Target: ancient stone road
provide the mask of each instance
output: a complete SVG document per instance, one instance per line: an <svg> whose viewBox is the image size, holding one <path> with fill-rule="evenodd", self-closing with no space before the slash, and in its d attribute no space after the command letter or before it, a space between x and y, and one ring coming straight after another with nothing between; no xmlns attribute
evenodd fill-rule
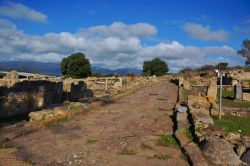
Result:
<svg viewBox="0 0 250 166"><path fill-rule="evenodd" d="M173 131L173 125L171 117L173 109L177 99L177 87L173 84L167 81L162 80L151 87L149 87L139 90L112 103L106 106L93 110L85 115L81 115L71 120L53 128L47 128L13 140L14 145L21 148L15 153L15 157L21 158L42 165L116 165L143 166L150 165L154 166L167 165L188 165L179 148L175 146L166 147L155 144L161 134L166 134L171 135Z"/></svg>

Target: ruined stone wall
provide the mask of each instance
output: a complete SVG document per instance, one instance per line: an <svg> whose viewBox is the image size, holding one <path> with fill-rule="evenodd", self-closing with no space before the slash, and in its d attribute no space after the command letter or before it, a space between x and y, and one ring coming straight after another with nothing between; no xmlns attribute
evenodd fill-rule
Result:
<svg viewBox="0 0 250 166"><path fill-rule="evenodd" d="M28 113L35 110L38 110L46 106L48 106L54 104L58 104L62 102L63 86L62 82L52 82L43 80L37 81L29 81L24 81L18 82L11 87L3 86L0 87L0 118L13 116L16 115Z"/></svg>
<svg viewBox="0 0 250 166"><path fill-rule="evenodd" d="M250 80L250 73L249 71L241 70L229 70L231 71L224 72L223 75L224 77L227 73L228 76L226 77L229 77L233 79L234 80L241 80L239 81L244 80Z"/></svg>

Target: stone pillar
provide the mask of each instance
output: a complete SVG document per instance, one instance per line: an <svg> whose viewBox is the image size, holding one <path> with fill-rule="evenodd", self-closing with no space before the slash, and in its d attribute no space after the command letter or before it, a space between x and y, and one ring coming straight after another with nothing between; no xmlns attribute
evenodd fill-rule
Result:
<svg viewBox="0 0 250 166"><path fill-rule="evenodd" d="M242 90L242 86L240 82L238 80L238 82L235 86L234 90L235 96L235 100L242 100L242 92L243 94Z"/></svg>
<svg viewBox="0 0 250 166"><path fill-rule="evenodd" d="M106 79L105 86L105 93L108 89L108 79Z"/></svg>
<svg viewBox="0 0 250 166"><path fill-rule="evenodd" d="M122 86L123 85L123 81L121 76L119 79L120 86L121 85Z"/></svg>
<svg viewBox="0 0 250 166"><path fill-rule="evenodd" d="M216 101L217 95L217 82L216 78L214 78L210 80L210 83L208 87L207 96L209 97L213 97Z"/></svg>

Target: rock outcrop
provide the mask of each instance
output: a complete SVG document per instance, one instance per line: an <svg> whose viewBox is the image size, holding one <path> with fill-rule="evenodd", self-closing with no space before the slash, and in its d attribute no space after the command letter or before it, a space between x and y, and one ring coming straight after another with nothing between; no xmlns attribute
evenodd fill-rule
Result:
<svg viewBox="0 0 250 166"><path fill-rule="evenodd" d="M238 165L242 164L242 162L234 151L232 145L227 141L218 137L208 137L202 148L203 153L207 158L209 161L215 164L222 165Z"/></svg>

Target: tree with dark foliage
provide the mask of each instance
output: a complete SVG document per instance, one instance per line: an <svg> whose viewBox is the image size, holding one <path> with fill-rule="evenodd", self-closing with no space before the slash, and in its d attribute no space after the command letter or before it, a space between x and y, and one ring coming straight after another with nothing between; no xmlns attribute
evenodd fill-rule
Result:
<svg viewBox="0 0 250 166"><path fill-rule="evenodd" d="M245 64L248 65L250 64L250 40L246 39L244 40L243 41L243 42L241 50L238 51L238 55L239 54L244 57L246 58Z"/></svg>
<svg viewBox="0 0 250 166"><path fill-rule="evenodd" d="M215 66L208 64L206 64L202 66L198 69L196 70L201 71L213 71L215 68Z"/></svg>
<svg viewBox="0 0 250 166"><path fill-rule="evenodd" d="M143 74L146 76L151 76L153 75L160 76L165 74L169 71L167 63L159 58L156 58L150 61L145 61L143 65Z"/></svg>
<svg viewBox="0 0 250 166"><path fill-rule="evenodd" d="M216 65L216 69L220 70L224 70L227 69L228 65L228 63L220 63Z"/></svg>
<svg viewBox="0 0 250 166"><path fill-rule="evenodd" d="M78 78L84 78L90 76L92 72L91 69L91 65L89 61L85 56L83 53L79 52L77 53L75 53L63 59L61 63L61 71L63 75L63 76L67 77Z"/></svg>

